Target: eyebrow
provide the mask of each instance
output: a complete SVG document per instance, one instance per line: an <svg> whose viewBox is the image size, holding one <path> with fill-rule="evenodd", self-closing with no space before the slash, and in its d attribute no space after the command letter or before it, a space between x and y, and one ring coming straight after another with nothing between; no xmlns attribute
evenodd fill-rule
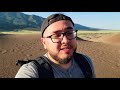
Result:
<svg viewBox="0 0 120 90"><path fill-rule="evenodd" d="M73 29L73 27L66 27L68 28L64 28L67 29Z"/></svg>
<svg viewBox="0 0 120 90"><path fill-rule="evenodd" d="M73 27L67 27L64 29L73 29ZM62 32L58 30L56 31L52 33L58 33Z"/></svg>

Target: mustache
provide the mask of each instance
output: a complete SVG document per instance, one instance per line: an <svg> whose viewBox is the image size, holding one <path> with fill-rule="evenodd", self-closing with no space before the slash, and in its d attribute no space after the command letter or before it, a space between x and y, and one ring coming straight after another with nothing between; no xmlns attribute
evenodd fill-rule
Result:
<svg viewBox="0 0 120 90"><path fill-rule="evenodd" d="M65 48L69 49L73 48L72 45L68 44L63 44L65 45L62 45L60 49L67 49Z"/></svg>

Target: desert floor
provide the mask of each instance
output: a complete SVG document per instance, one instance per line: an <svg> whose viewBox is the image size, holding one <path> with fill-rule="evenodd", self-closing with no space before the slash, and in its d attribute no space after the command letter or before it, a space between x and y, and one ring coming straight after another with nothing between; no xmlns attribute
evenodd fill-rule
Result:
<svg viewBox="0 0 120 90"><path fill-rule="evenodd" d="M96 77L99 78L120 78L120 35L118 32L117 34L99 35L89 35L86 37L81 37L85 40L79 40L78 38L77 43L78 47L77 48L77 52L78 52L89 55L92 59L95 69ZM46 49L45 51L40 41L40 35L38 34L1 34L0 37L0 78L14 78L15 76L15 75L20 67L18 66L16 66L16 61L20 59L25 59L23 60L29 59L33 59L46 53Z"/></svg>

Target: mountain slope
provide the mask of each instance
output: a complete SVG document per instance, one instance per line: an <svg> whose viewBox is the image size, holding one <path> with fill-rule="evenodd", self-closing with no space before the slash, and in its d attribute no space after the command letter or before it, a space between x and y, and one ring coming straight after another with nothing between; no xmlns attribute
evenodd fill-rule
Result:
<svg viewBox="0 0 120 90"><path fill-rule="evenodd" d="M43 21L44 19L44 18L34 15L27 15L23 13L17 12L0 12L0 29L5 29L9 30L16 29L31 28L39 28L39 27Z"/></svg>
<svg viewBox="0 0 120 90"><path fill-rule="evenodd" d="M28 15L23 13L17 12L0 12L0 30L5 30L12 31L17 29L21 30L20 29L30 28L28 29L32 28L36 28L36 29L40 28L40 27L42 23L45 18L35 15ZM82 30L92 30L95 28L92 28L84 26L77 24L75 24L75 29ZM96 28L95 30L97 30Z"/></svg>

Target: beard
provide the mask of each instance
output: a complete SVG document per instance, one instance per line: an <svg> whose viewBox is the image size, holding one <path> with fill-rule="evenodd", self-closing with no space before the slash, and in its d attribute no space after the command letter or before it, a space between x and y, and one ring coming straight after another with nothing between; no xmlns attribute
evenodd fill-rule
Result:
<svg viewBox="0 0 120 90"><path fill-rule="evenodd" d="M59 55L54 55L51 53L49 53L52 58L60 64L66 64L70 62L73 58L73 56L76 52L76 47L75 50L74 50L72 55L71 56L66 58L61 58L57 56Z"/></svg>

